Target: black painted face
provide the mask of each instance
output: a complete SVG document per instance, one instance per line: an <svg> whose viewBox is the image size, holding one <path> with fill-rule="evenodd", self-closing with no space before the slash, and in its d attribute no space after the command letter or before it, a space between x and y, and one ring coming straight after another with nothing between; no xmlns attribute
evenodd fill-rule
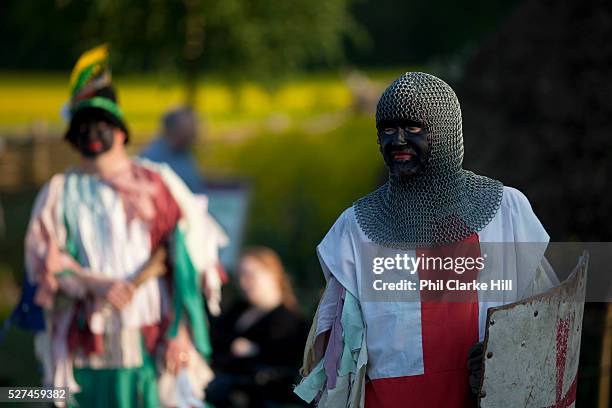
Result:
<svg viewBox="0 0 612 408"><path fill-rule="evenodd" d="M420 172L428 161L430 154L430 149L427 132L421 123L408 120L389 121L381 122L378 127L378 141L382 155L391 175L402 178L408 178L412 177Z"/></svg>
<svg viewBox="0 0 612 408"><path fill-rule="evenodd" d="M82 155L89 158L93 158L111 149L114 141L114 127L103 121L91 121L81 123L78 128L78 134L76 143L76 147Z"/></svg>

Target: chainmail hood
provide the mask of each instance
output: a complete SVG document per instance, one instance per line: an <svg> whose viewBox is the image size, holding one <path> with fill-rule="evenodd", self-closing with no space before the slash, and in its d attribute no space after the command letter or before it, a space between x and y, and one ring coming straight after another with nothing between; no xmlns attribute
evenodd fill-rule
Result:
<svg viewBox="0 0 612 408"><path fill-rule="evenodd" d="M492 220L500 205L503 189L501 182L462 169L463 157L463 144L461 110L457 97L450 86L435 76L418 72L409 72L396 79L383 93L377 105L376 116L377 127L382 121L403 119L421 122L428 135L431 156L418 174L406 180L390 176L387 183L354 203L354 207L358 223L368 238L382 246L404 249L422 246L442 245L460 241L483 228Z"/></svg>

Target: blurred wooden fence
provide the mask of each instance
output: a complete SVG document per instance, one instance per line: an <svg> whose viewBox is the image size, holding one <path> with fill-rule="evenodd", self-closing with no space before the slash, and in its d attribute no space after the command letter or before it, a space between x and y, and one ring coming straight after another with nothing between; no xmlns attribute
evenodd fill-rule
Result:
<svg viewBox="0 0 612 408"><path fill-rule="evenodd" d="M47 133L33 133L27 136L0 137L0 192L10 192L33 188L42 185L55 173L62 171L71 164L76 163L77 155L60 136L54 136Z"/></svg>

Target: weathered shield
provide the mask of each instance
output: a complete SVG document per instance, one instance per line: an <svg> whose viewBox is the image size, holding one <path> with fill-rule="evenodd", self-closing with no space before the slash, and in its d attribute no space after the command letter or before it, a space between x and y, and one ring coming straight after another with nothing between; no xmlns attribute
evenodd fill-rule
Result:
<svg viewBox="0 0 612 408"><path fill-rule="evenodd" d="M519 302L489 309L487 319L487 326L484 344L484 369L480 397L480 407L487 408L517 407L558 408L574 407L576 394L576 379L578 366L588 263L588 255L585 251L569 278L560 285L543 294L525 299Z"/></svg>

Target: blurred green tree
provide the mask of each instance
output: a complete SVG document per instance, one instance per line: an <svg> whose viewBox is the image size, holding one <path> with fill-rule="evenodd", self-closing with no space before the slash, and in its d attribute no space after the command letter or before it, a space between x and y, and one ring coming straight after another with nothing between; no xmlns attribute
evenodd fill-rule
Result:
<svg viewBox="0 0 612 408"><path fill-rule="evenodd" d="M0 63L13 67L12 61L32 60L24 54L35 54L41 69L56 68L68 69L82 51L101 42L111 42L114 66L120 70L137 71L157 69L184 74L187 81L189 102L194 102L197 73L204 68L212 69L226 77L270 79L313 65L335 64L343 60L344 43L348 39L357 40L362 33L351 16L349 9L350 0L326 0L315 5L311 0L278 1L274 0L94 0L84 1L63 0L15 1L2 4L0 39L6 45L0 53ZM18 33L20 38L9 39Z"/></svg>

